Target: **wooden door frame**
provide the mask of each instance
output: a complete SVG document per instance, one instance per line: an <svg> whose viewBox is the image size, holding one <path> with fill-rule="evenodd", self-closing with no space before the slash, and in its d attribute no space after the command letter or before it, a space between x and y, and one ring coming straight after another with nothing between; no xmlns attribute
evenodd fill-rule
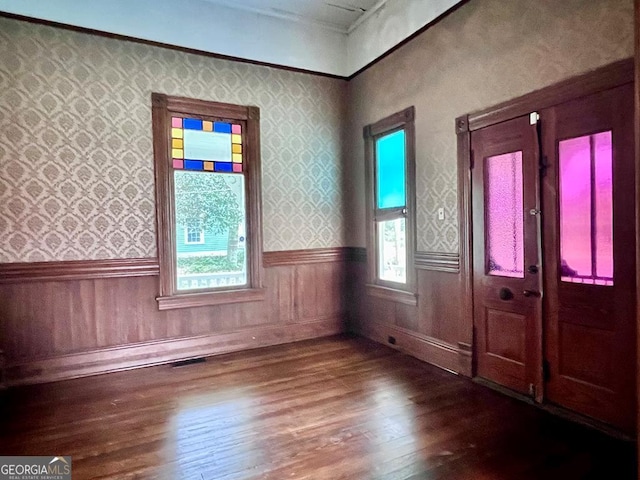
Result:
<svg viewBox="0 0 640 480"><path fill-rule="evenodd" d="M635 38L634 75L635 73L635 172L636 186L640 185L640 0L635 0L634 4L635 16L634 26ZM637 267L640 263L640 228L640 188L636 188L635 206L636 220L636 300L640 299L640 271ZM636 356L636 372L637 378L636 385L637 391L636 395L637 403L640 398L640 355ZM636 301L636 308L637 344L640 348L640 301ZM638 412L638 421L637 432L640 432L640 409L637 404L636 408ZM639 456L640 459L640 442L638 442ZM640 468L638 468L638 477L640 480Z"/></svg>
<svg viewBox="0 0 640 480"><path fill-rule="evenodd" d="M458 117L455 122L457 142L458 194L459 203L458 212L459 223L460 267L463 289L463 313L460 328L460 344L468 345L473 354L472 372L463 372L472 376L476 376L476 359L475 336L473 320L473 282L471 186L471 133L482 128L519 117L540 110L626 84L634 82L635 62L640 65L640 51L635 59L631 58L622 60L525 95L489 108ZM640 233L640 189L637 189L636 202L636 252L640 260L640 247L638 240ZM640 180L640 151L636 157L636 178ZM636 0L636 16L637 26L640 25L640 0ZM638 276L638 291L637 298L640 298L640 270ZM636 116L640 119L639 105L636 101ZM639 305L637 322L640 326L640 301ZM640 99L638 91L639 85L636 81L636 97ZM640 138L640 132L636 121L636 133ZM636 371L640 372L640 362ZM640 344L640 327L638 340ZM635 148L638 152L638 141Z"/></svg>

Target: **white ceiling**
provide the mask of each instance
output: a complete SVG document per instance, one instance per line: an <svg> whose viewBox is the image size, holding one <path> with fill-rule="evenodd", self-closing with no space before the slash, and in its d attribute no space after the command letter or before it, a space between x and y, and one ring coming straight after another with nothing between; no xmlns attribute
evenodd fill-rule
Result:
<svg viewBox="0 0 640 480"><path fill-rule="evenodd" d="M351 27L364 15L380 8L388 0L205 0L211 3L237 9L254 12L260 14L321 25L347 34Z"/></svg>
<svg viewBox="0 0 640 480"><path fill-rule="evenodd" d="M434 19L451 9L462 0L0 0L0 12L50 21L184 48L242 59L347 77L358 71Z"/></svg>

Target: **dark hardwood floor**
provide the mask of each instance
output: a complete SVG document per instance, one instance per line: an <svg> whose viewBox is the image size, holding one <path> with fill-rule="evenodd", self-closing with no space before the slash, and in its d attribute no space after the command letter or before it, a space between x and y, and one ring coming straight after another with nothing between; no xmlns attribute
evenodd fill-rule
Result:
<svg viewBox="0 0 640 480"><path fill-rule="evenodd" d="M0 455L73 455L73 479L106 478L219 479L519 479L635 479L634 445L553 416L541 410L367 340L335 337L209 358L206 362L175 368L163 366L9 390L3 401L0 419Z"/></svg>

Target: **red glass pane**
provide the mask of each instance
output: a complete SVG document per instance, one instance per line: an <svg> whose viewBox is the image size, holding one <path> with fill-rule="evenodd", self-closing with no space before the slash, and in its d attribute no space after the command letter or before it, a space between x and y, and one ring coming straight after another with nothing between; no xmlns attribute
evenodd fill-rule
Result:
<svg viewBox="0 0 640 480"><path fill-rule="evenodd" d="M560 227L561 279L566 282L608 285L613 285L613 191L611 131L579 137L559 142L560 178Z"/></svg>
<svg viewBox="0 0 640 480"><path fill-rule="evenodd" d="M488 266L487 270L489 275L524 278L524 244L522 152L519 151L486 158L485 163L485 207L487 250L489 256L487 260Z"/></svg>

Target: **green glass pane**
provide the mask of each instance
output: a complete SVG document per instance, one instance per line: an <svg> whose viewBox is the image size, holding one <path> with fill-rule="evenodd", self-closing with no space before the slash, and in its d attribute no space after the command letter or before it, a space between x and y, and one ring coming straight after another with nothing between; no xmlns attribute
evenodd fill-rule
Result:
<svg viewBox="0 0 640 480"><path fill-rule="evenodd" d="M376 142L376 179L377 207L381 209L402 207L406 206L405 157L405 130L401 130L379 138Z"/></svg>

